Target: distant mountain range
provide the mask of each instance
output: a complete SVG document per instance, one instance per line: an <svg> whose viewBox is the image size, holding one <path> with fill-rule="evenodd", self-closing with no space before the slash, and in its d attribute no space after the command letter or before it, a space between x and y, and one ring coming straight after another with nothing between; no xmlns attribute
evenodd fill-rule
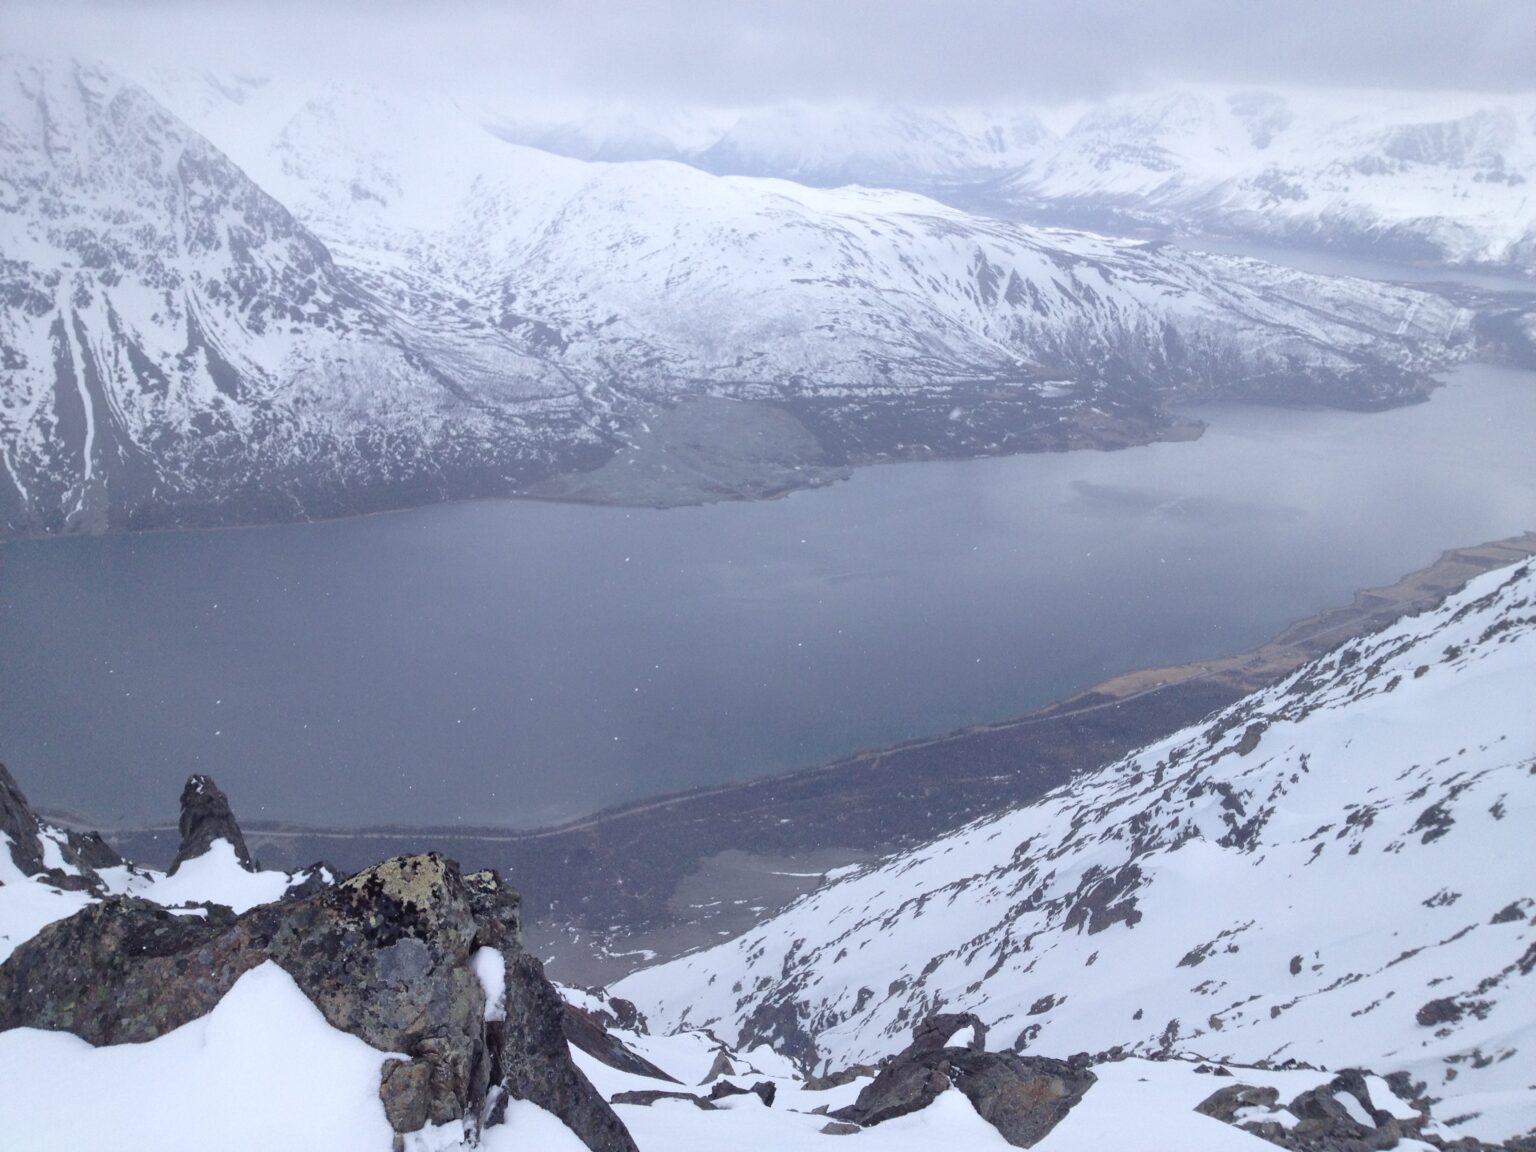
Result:
<svg viewBox="0 0 1536 1152"><path fill-rule="evenodd" d="M0 531L29 533L316 518L464 496L535 491L616 501L695 500L792 488L822 467L879 459L1137 443L1174 433L1166 403L1198 396L1375 407L1422 398L1433 373L1474 349L1473 315L1439 297L1402 287L1310 276L1257 262L976 217L915 194L718 176L675 162L584 162L509 143L482 110L446 99L403 99L368 90L159 77L151 92L95 65L8 57L0 65L0 364ZM764 443L746 477L693 476L661 497L604 478L576 492L557 477L592 470L665 427L678 402L709 397L738 404L709 416ZM1011 155L1036 128L995 123L981 134Z"/></svg>
<svg viewBox="0 0 1536 1152"><path fill-rule="evenodd" d="M1205 233L1342 247L1391 259L1500 266L1522 275L1536 275L1536 92L1510 96L1434 93L1269 91L1180 88L1113 98L1080 110L1056 134L1028 110L782 105L742 112L598 107L544 114L487 113L488 122L506 139L585 159L675 159L716 173L774 176L825 186L853 183L925 191L1022 218L1075 222L1095 227Z"/></svg>

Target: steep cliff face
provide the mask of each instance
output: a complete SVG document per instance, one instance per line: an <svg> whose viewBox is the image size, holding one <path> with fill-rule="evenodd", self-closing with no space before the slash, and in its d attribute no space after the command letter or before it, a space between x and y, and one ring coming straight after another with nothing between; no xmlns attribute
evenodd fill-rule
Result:
<svg viewBox="0 0 1536 1152"><path fill-rule="evenodd" d="M660 1027L710 1027L747 1045L764 1039L815 1067L876 1060L916 1021L936 1010L973 1012L1017 1050L1193 1055L1248 1063L1291 1060L1402 1073L1439 1101L1455 1132L1502 1140L1536 1126L1526 1058L1536 1043L1536 862L1526 830L1536 809L1536 723L1529 703L1536 680L1536 572L1528 565L1487 573L1438 608L1341 647L1267 690L1017 811L973 826L829 885L734 942L634 975L616 986Z"/></svg>

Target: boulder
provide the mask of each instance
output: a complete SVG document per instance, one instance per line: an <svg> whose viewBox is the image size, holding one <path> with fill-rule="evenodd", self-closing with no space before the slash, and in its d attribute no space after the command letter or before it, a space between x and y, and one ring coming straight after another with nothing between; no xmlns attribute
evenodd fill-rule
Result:
<svg viewBox="0 0 1536 1152"><path fill-rule="evenodd" d="M507 1020L488 1026L494 1081L503 1086L512 1098L529 1100L558 1116L594 1152L637 1152L632 1138L604 1099L572 1062L563 1029L564 1002L546 978L539 959L520 949L506 956Z"/></svg>
<svg viewBox="0 0 1536 1152"><path fill-rule="evenodd" d="M180 799L181 810L179 820L180 846L168 873L174 874L183 863L206 853L215 841L222 839L230 843L241 866L249 871L257 871L226 797L209 775L195 774L186 781Z"/></svg>
<svg viewBox="0 0 1536 1152"><path fill-rule="evenodd" d="M1221 1088L1196 1107L1198 1112L1243 1129L1275 1145L1298 1152L1379 1152L1398 1147L1403 1141L1447 1147L1439 1136L1423 1133L1424 1118L1401 1120L1374 1104L1364 1075L1353 1069L1338 1073L1331 1081L1301 1093L1282 1106L1276 1088L1236 1083ZM1469 1138L1454 1145L1474 1152L1484 1146ZM1361 1113L1371 1118L1366 1124L1355 1117ZM1340 1098L1351 1097L1354 1110Z"/></svg>
<svg viewBox="0 0 1536 1152"><path fill-rule="evenodd" d="M866 1127L925 1108L944 1091L955 1087L966 1095L979 1115L990 1122L1012 1146L1028 1149L1049 1133L1097 1080L1085 1062L1072 1063L1041 1057L1027 1057L1010 1052L990 1053L976 1046L985 1032L976 1020L971 1048L944 1046L946 1041L975 1018L966 1014L932 1017L915 1027L913 1044L885 1065L851 1105L828 1113L832 1118Z"/></svg>
<svg viewBox="0 0 1536 1152"><path fill-rule="evenodd" d="M747 1089L725 1080L721 1080L714 1085L709 1094L709 1099L715 1101L732 1096L743 1095L757 1095L766 1107L772 1107L776 1096L776 1085L768 1081L760 1081Z"/></svg>
<svg viewBox="0 0 1536 1152"><path fill-rule="evenodd" d="M701 1084L709 1084L724 1075L734 1075L736 1071L726 1050L722 1048L716 1055L708 1071Z"/></svg>
<svg viewBox="0 0 1536 1152"><path fill-rule="evenodd" d="M636 1090L616 1093L611 1099L611 1103L617 1105L649 1106L660 1100L676 1099L690 1102L701 1110L712 1111L717 1110L717 1105L695 1094L676 1090Z"/></svg>

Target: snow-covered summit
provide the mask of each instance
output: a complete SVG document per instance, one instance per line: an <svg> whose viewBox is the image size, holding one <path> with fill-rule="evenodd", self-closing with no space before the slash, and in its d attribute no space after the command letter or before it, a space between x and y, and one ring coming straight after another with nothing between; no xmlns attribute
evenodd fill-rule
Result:
<svg viewBox="0 0 1536 1152"><path fill-rule="evenodd" d="M1536 1127L1530 1056L1536 1045L1536 863L1529 833L1536 809L1536 576L1529 565L1487 573L1438 608L1346 645L1263 692L1017 811L970 827L823 888L742 938L627 978L615 991L639 1004L655 1028L709 1027L744 1044L766 1039L815 1067L878 1059L916 1021L936 1010L974 1012L1019 1050L1187 1054L1246 1063L1287 1061L1405 1073L1432 1098L1455 1132L1497 1141Z"/></svg>

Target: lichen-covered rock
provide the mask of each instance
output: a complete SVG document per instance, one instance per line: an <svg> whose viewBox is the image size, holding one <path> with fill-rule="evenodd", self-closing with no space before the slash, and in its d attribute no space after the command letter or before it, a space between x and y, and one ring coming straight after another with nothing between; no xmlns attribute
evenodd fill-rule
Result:
<svg viewBox="0 0 1536 1152"><path fill-rule="evenodd" d="M86 907L74 915L45 927L36 937L18 947L0 969L0 1030L24 1026L70 1032L95 1045L146 1042L208 1013L239 977L265 958L240 948L230 937L232 918L225 909L209 908L207 918L172 914L153 902L117 896Z"/></svg>
<svg viewBox="0 0 1536 1152"><path fill-rule="evenodd" d="M181 810L179 820L180 846L169 871L173 875L183 863L206 853L215 841L222 839L230 843L241 866L250 871L257 871L226 797L209 775L195 774L186 781L180 799Z"/></svg>
<svg viewBox="0 0 1536 1152"><path fill-rule="evenodd" d="M210 1011L243 973L270 959L283 968L333 1025L386 1052L400 1052L410 1059L385 1062L378 1092L397 1133L462 1120L470 1131L499 1118L485 1113L493 1081L514 1098L530 1100L558 1116L596 1152L633 1152L634 1146L618 1118L571 1061L563 1030L564 1004L519 940L516 894L491 872L462 876L456 864L436 853L394 858L308 897L257 906L239 917L219 906L205 906L205 917L177 916L146 900L111 898L47 927L0 965L0 1029L27 1026L69 1031L97 1045L151 1040ZM469 958L482 947L499 949L506 968L506 1021L487 1020L485 990Z"/></svg>

